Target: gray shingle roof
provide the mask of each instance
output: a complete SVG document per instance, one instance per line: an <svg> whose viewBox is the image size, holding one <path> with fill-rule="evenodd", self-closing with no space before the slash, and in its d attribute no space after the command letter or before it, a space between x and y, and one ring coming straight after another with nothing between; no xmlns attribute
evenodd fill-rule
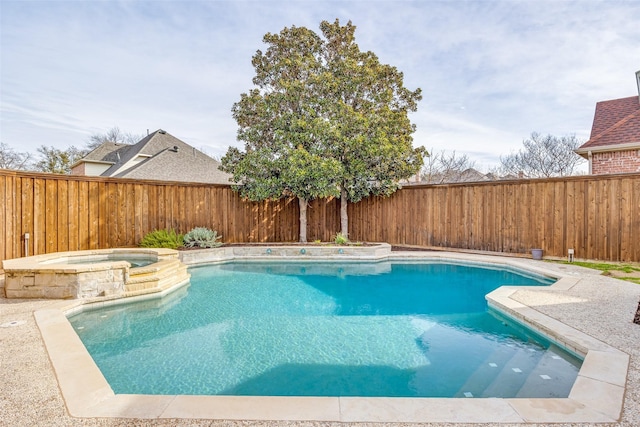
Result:
<svg viewBox="0 0 640 427"><path fill-rule="evenodd" d="M123 152L127 150L132 146L125 144L119 144L111 142L105 142L90 152L80 160L88 161L111 162L116 163L118 160L118 154L122 155L122 151Z"/></svg>
<svg viewBox="0 0 640 427"><path fill-rule="evenodd" d="M162 130L157 130L133 145L116 144L109 142L102 144L86 156L83 160L115 162L100 176L107 176L125 178L174 181L228 184L230 175L219 170L220 163L207 155Z"/></svg>

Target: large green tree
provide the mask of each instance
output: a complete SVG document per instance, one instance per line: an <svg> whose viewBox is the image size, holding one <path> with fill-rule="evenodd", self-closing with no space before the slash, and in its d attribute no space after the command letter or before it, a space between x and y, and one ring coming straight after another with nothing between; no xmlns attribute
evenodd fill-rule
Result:
<svg viewBox="0 0 640 427"><path fill-rule="evenodd" d="M416 111L420 90L410 91L403 87L403 75L394 67L381 64L372 52L360 52L354 37L355 27L350 22L342 27L337 19L334 23L322 22L320 26L324 39L312 31L302 27L285 28L278 34L266 34L263 40L269 47L265 52L257 51L252 61L256 74L252 82L258 87L242 95L231 111L239 126L238 139L245 142L244 152L232 146L222 160L222 169L232 174L242 195L252 200L287 197L298 197L300 205L300 241L306 241L306 208L308 201L318 197L341 196L341 233L348 235L347 203L357 201L371 194L389 195L398 188L398 181L408 178L419 171L425 152L423 148L412 149L412 134L415 129L408 119L408 111Z"/></svg>
<svg viewBox="0 0 640 427"><path fill-rule="evenodd" d="M305 28L284 28L279 34L265 34L264 41L269 46L265 53L258 51L251 60L257 72L252 82L258 87L242 95L240 101L233 105L233 116L238 124L238 139L245 142L244 152L232 146L221 160L221 169L232 174L242 196L254 201L297 196L300 208L300 241L306 242L306 211L308 202L319 197L335 196L339 193L335 183L340 173L338 162L322 157L324 144L321 140L325 132L321 129L327 125L316 106L320 101L316 92L308 90L314 84L321 69L320 55L323 43L316 34Z"/></svg>
<svg viewBox="0 0 640 427"><path fill-rule="evenodd" d="M399 182L409 178L418 173L422 166L424 156L428 154L423 147L412 148L414 128L408 117L408 113L417 110L417 102L422 98L420 88L412 91L404 87L403 74L395 67L381 63L373 51L361 52L355 41L355 26L350 22L342 27L337 19L333 24L323 20L320 27L325 39L323 93L325 116L331 124L326 152L339 161L343 167L339 183L341 200L341 233L348 235L347 202L357 202L370 195L390 195L399 188Z"/></svg>

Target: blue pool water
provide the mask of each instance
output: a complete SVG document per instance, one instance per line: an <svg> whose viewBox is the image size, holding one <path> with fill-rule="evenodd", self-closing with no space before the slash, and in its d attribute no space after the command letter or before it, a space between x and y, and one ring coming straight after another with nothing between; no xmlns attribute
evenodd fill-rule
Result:
<svg viewBox="0 0 640 427"><path fill-rule="evenodd" d="M316 263L230 263L191 269L191 285L159 300L123 305L80 313L69 320L116 393L147 394L349 396L500 397L567 397L582 362L529 331L488 310L484 295L502 285L547 286L551 280L509 271L439 263L382 262L376 263L328 264Z"/></svg>

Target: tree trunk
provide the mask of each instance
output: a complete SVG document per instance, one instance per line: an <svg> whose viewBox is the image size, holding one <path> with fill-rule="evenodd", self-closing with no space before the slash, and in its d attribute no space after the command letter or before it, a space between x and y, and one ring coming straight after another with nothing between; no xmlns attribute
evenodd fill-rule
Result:
<svg viewBox="0 0 640 427"><path fill-rule="evenodd" d="M345 189L341 189L340 208L341 227L341 231L342 235L348 238L348 220L347 207L348 203L347 192Z"/></svg>
<svg viewBox="0 0 640 427"><path fill-rule="evenodd" d="M307 209L308 201L302 198L298 198L299 202L299 214L300 232L299 234L301 243L307 243Z"/></svg>

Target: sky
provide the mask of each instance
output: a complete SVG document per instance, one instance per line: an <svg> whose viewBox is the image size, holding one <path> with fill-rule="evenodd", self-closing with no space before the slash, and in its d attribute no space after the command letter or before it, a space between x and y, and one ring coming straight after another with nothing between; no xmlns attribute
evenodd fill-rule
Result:
<svg viewBox="0 0 640 427"><path fill-rule="evenodd" d="M588 140L596 102L638 95L634 72L640 70L640 0L628 1L526 1L412 1L408 0L332 1L293 0L231 1L156 0L148 1L69 0L65 1L0 0L0 141L21 152L36 152L37 146L82 147L93 134L104 133L115 126L126 132L143 135L161 129L219 159L230 146L244 147L236 138L237 125L231 114L232 105L253 87L251 57L259 50L266 50L262 37L291 26L306 27L318 33L321 20L354 23L359 49L374 52L382 62L402 70L407 89L422 88L423 99L409 119L417 126L413 145L468 156L479 170L487 170L499 164L499 157L518 151L531 132L561 136L575 134L580 140Z"/></svg>

